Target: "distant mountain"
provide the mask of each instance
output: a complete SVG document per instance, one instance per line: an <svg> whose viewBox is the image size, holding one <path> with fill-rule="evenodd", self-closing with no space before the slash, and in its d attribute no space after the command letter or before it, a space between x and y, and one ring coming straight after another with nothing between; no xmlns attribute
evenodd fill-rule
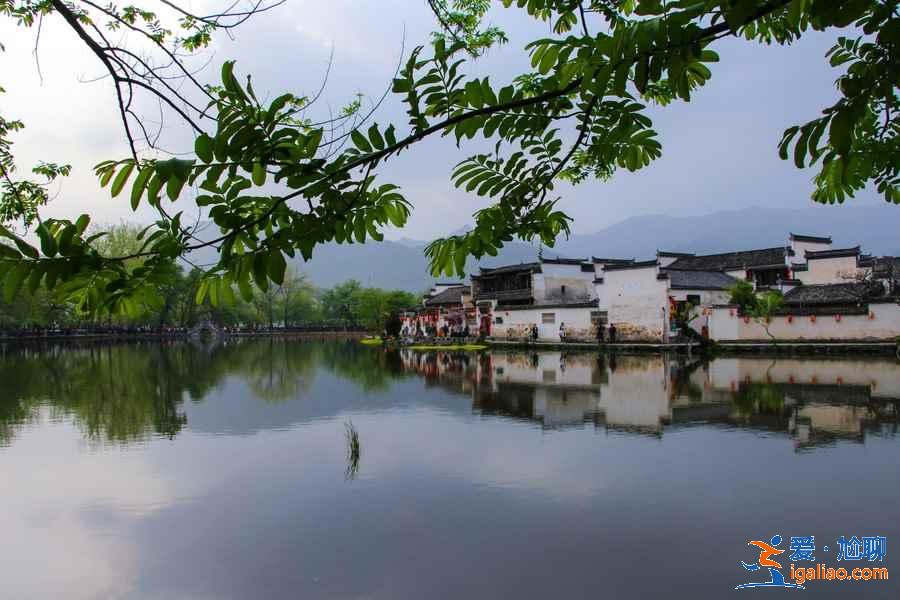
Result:
<svg viewBox="0 0 900 600"><path fill-rule="evenodd" d="M352 244L327 244L316 248L311 262L297 264L298 268L309 275L310 279L319 287L330 287L351 278L359 280L363 285L386 288L396 288L418 292L423 291L435 281L428 273L427 260L424 251L427 242L406 239L402 241L384 241L380 243ZM538 249L523 243L513 243L507 245L499 256L481 261L480 265L486 266L533 261ZM478 265L472 260L467 265L467 273L476 270Z"/></svg>
<svg viewBox="0 0 900 600"><path fill-rule="evenodd" d="M708 253L786 245L789 232L813 235L832 235L835 248L861 244L863 251L880 255L900 255L900 207L885 205L868 206L827 206L798 209L775 209L751 208L733 211L722 211L703 216L675 217L660 215L633 217L595 233L574 235L568 240L560 240L556 247L544 249L544 256L652 258L657 250ZM316 248L309 264L298 261L297 268L308 274L313 282L320 287L330 287L354 277L365 285L421 292L434 281L428 274L424 248L428 242L403 238L396 241L360 244L327 244ZM507 245L498 256L467 264L468 274L479 267L534 261L539 248L528 244L516 242Z"/></svg>
<svg viewBox="0 0 900 600"><path fill-rule="evenodd" d="M657 250L709 253L785 245L790 232L814 235L832 235L835 248L862 245L862 251L882 255L900 255L900 207L885 204L870 206L827 206L798 209L773 209L753 208L731 211L722 211L697 217L676 217L657 215L633 217L593 234L576 235L556 245L560 252L574 256L600 256L652 258Z"/></svg>

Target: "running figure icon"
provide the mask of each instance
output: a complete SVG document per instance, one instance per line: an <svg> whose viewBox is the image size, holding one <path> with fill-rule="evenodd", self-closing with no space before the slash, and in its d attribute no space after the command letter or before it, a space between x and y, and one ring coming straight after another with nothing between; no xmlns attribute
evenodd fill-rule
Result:
<svg viewBox="0 0 900 600"><path fill-rule="evenodd" d="M771 558L785 552L785 550L777 548L782 542L782 537L777 534L771 538L770 543L758 540L750 541L748 545L757 547L760 551L758 561L751 564L741 561L743 568L748 571L753 572L758 571L764 567L769 569L770 580L766 582L752 582L739 585L734 589L765 587L775 587L801 589L805 589L804 586L786 582L780 570L782 568L781 564Z"/></svg>

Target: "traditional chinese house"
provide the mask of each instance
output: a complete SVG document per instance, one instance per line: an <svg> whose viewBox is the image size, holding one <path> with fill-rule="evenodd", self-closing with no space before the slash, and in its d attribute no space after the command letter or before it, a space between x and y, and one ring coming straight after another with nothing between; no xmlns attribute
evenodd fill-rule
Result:
<svg viewBox="0 0 900 600"><path fill-rule="evenodd" d="M596 312L596 299L593 291L594 265L585 259L554 258L541 258L536 262L492 268L482 268L478 274L472 276L472 295L478 312L480 330L495 337L519 338L531 337L532 327L537 327L539 339L559 340L561 329L567 338L590 338L592 334L592 313Z"/></svg>

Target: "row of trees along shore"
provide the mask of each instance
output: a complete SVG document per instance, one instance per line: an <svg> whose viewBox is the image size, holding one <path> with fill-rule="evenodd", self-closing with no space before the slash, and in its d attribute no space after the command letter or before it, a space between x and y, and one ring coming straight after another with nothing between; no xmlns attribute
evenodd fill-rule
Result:
<svg viewBox="0 0 900 600"><path fill-rule="evenodd" d="M199 269L186 265L174 267L166 283L159 291L159 302L145 303L132 315L92 315L79 312L73 303L63 301L43 288L21 290L9 300L3 297L4 283L0 281L0 332L16 332L61 330L186 328L205 321L228 327L259 328L345 327L381 331L389 315L416 305L421 302L421 296L405 291L366 287L352 279L328 289L319 289L302 273L289 266L281 284L271 285L264 291L257 291L249 302L238 296L213 304L208 297L198 303L195 298L204 274ZM140 243L136 238L141 227L131 224L119 224L108 229L108 234L94 242L102 254L115 254L127 251Z"/></svg>

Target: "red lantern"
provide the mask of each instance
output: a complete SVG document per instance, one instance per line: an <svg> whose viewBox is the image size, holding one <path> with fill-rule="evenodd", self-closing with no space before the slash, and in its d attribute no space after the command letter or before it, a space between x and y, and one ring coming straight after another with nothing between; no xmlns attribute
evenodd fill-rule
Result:
<svg viewBox="0 0 900 600"><path fill-rule="evenodd" d="M787 321L788 323L792 323L793 321L793 315L787 315Z"/></svg>
<svg viewBox="0 0 900 600"><path fill-rule="evenodd" d="M875 315L874 312L870 312L868 316L869 321L870 320L874 320L875 319Z"/></svg>
<svg viewBox="0 0 900 600"><path fill-rule="evenodd" d="M816 322L816 315L812 315L810 316L810 320L813 324L814 323Z"/></svg>
<svg viewBox="0 0 900 600"><path fill-rule="evenodd" d="M840 314L836 314L835 317L835 321L837 322L841 322L842 318L842 315Z"/></svg>

